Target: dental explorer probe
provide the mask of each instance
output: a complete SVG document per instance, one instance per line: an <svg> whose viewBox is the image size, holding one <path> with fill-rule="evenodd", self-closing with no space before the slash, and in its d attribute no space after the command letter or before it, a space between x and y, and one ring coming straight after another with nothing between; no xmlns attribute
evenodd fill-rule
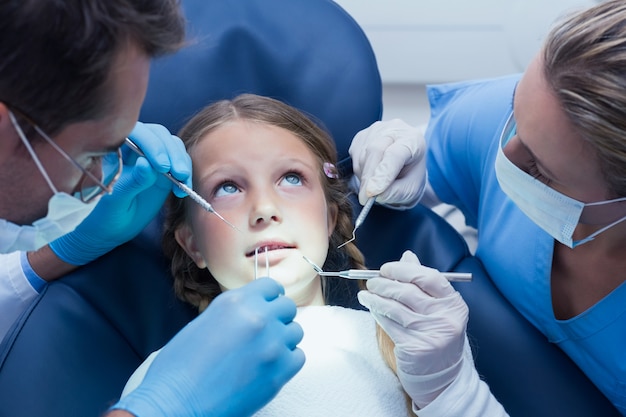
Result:
<svg viewBox="0 0 626 417"><path fill-rule="evenodd" d="M323 271L322 269L311 260L305 256L303 258L310 263L315 270L320 276L335 277L350 279L356 279L365 280L380 276L380 270L367 270L353 269L340 271L328 272ZM451 282L472 282L472 273L456 272L441 272L446 279Z"/></svg>
<svg viewBox="0 0 626 417"><path fill-rule="evenodd" d="M376 197L370 197L366 202L361 211L357 217L355 221L355 225L352 234L352 238L338 246L337 249L338 249L351 242L355 240L356 236L356 231L362 224L373 206L375 202Z"/></svg>
<svg viewBox="0 0 626 417"><path fill-rule="evenodd" d="M179 188L183 191L194 201L207 211L214 214L225 223L231 227L235 230L241 232L238 228L229 222L216 211L208 202L192 189L182 182L173 177L169 171L165 173L161 173ZM141 149L129 138L125 138L126 143L134 152L143 157L145 157L145 155Z"/></svg>

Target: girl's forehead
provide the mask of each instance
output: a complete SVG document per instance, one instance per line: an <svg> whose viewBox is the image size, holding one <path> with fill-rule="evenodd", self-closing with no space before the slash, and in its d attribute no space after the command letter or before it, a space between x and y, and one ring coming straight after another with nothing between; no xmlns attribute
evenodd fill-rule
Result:
<svg viewBox="0 0 626 417"><path fill-rule="evenodd" d="M241 120L234 120L223 124L210 131L200 138L194 148L211 148L220 154L224 154L233 150L241 152L248 151L253 151L261 149L265 151L276 150L313 153L308 144L301 138L294 133L286 129L281 127L260 122Z"/></svg>
<svg viewBox="0 0 626 417"><path fill-rule="evenodd" d="M276 126L260 123L243 123L239 122L225 124L204 135L189 151L192 158L195 172L205 171L211 171L220 166L242 167L248 170L256 166L260 167L269 164L276 167L285 165L290 161L300 161L313 169L321 168L320 159L317 152L313 151L304 140L290 131Z"/></svg>

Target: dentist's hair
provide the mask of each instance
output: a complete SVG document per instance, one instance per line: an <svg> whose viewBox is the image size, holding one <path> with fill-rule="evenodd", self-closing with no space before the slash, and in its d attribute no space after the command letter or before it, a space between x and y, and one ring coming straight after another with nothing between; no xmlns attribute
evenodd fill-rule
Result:
<svg viewBox="0 0 626 417"><path fill-rule="evenodd" d="M185 32L185 22L178 0L88 0L76 1L54 0L16 0L0 2L0 101L28 116L49 134L54 135L68 124L98 118L111 106L110 76L117 55L131 42L148 57L155 57L175 51L184 44Z"/></svg>
<svg viewBox="0 0 626 417"><path fill-rule="evenodd" d="M331 236L328 254L323 269L336 270L351 268L364 268L363 255L352 242L337 250L338 245L352 238L352 211L350 202L347 197L349 193L346 181L339 178L330 178L324 174L323 163L337 164L336 148L333 141L328 134L308 117L296 109L277 100L250 94L243 94L231 100L224 100L213 103L196 114L179 132L179 136L191 155L195 146L208 134L226 123L239 120L280 127L290 132L302 140L316 157L319 165L319 173L329 209L337 211L337 224ZM186 222L188 205L195 204L187 199L171 197L167 203L167 211L163 239L164 252L171 260L171 267L176 293L180 298L203 310L221 291L220 286L208 270L199 268L175 240L175 231Z"/></svg>
<svg viewBox="0 0 626 417"><path fill-rule="evenodd" d="M587 9L567 17L556 25L549 34L543 47L544 74L565 113L582 138L589 144L594 151L610 190L615 194L609 198L626 196L626 0L611 0Z"/></svg>

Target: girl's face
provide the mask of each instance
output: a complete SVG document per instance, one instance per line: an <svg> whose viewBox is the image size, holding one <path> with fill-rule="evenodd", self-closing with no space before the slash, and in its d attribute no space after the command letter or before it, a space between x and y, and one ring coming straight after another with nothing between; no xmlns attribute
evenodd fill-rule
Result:
<svg viewBox="0 0 626 417"><path fill-rule="evenodd" d="M266 258L269 264L269 276L284 285L286 293L299 305L324 304L319 278L311 266L303 258L303 254L319 265L324 264L329 244L329 237L335 225L337 211L328 207L320 178L321 165L306 144L299 138L285 129L256 122L234 121L223 125L205 136L190 151L193 162L193 177L194 189L211 203L215 210L240 229L241 233L231 228L217 217L192 204L187 223L175 232L177 240L200 268L208 268L224 290L240 287L254 279L254 252L258 247L258 276L266 276Z"/></svg>

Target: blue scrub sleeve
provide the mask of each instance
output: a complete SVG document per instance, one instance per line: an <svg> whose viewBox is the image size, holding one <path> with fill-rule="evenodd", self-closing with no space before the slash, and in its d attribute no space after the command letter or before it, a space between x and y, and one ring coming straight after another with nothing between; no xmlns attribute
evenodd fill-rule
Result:
<svg viewBox="0 0 626 417"><path fill-rule="evenodd" d="M426 134L426 139L428 147L427 162L429 181L438 197L444 202L458 207L465 216L467 224L478 228L480 193L484 179L491 176L484 173L494 169L489 157L489 152L495 152L500 131L512 109L512 96L520 74L489 80L483 80L428 86L427 91L431 111L431 115Z"/></svg>

